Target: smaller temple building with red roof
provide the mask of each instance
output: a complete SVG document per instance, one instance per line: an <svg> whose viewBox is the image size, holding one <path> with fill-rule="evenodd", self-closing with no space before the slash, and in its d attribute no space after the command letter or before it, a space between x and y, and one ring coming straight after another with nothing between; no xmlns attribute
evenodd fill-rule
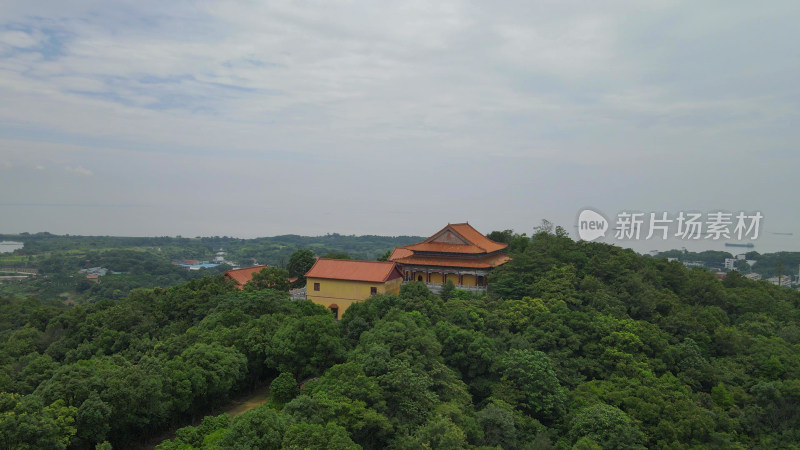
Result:
<svg viewBox="0 0 800 450"><path fill-rule="evenodd" d="M267 265L259 265L245 268L233 269L227 271L222 275L227 279L234 281L235 285L239 289L244 289L245 284L250 281L251 281L254 274L259 272L264 269L270 267ZM289 278L290 283L297 281L297 278Z"/></svg>
<svg viewBox="0 0 800 450"><path fill-rule="evenodd" d="M339 319L351 304L363 300L374 294L398 294L403 280L403 274L394 262L347 260L320 258L306 274L306 298L331 310L335 318Z"/></svg>
<svg viewBox="0 0 800 450"><path fill-rule="evenodd" d="M388 260L397 263L406 281L421 281L436 289L449 280L459 288L474 290L486 290L487 278L492 269L505 263L511 258L504 252L508 244L491 241L468 223L448 224L448 225L427 239L419 243L395 248Z"/></svg>
<svg viewBox="0 0 800 450"><path fill-rule="evenodd" d="M245 268L233 269L227 271L222 275L227 279L233 280L238 289L243 289L245 284L251 280L254 274L260 271L265 268L270 267L267 265L259 265Z"/></svg>

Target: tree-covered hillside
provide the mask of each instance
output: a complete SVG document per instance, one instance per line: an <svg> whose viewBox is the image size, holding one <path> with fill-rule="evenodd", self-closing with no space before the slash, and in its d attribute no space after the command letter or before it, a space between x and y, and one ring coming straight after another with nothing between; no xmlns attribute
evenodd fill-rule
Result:
<svg viewBox="0 0 800 450"><path fill-rule="evenodd" d="M788 448L800 441L800 295L795 291L745 279L733 271L722 284L707 272L598 243L573 242L558 228L555 233L541 231L532 237L510 236L513 260L493 272L491 295L479 298L457 290L446 302L416 282L404 285L399 296L380 295L350 307L339 323L325 309L305 301L291 301L275 291L237 291L218 278L206 278L168 289L138 290L125 299L69 308L33 300L3 299L0 309L0 448L92 448L105 440L116 448L129 448L168 427L198 419L234 395L273 379L271 402L232 419L213 415L180 430L160 449L219 448L579 448Z"/></svg>

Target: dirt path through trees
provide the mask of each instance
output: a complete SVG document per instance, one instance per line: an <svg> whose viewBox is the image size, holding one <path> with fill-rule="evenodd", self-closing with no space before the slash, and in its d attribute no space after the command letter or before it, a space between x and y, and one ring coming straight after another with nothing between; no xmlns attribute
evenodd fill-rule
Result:
<svg viewBox="0 0 800 450"><path fill-rule="evenodd" d="M209 412L206 416L211 415L218 415L222 413L228 414L232 419L252 409L264 404L268 401L270 396L269 389L269 385L266 384L259 387L247 394L232 400L222 407ZM192 423L179 426L166 431L160 435L134 446L138 450L152 450L159 444L164 441L175 437L175 431L179 428L190 425L195 426L199 425L202 421L202 417Z"/></svg>

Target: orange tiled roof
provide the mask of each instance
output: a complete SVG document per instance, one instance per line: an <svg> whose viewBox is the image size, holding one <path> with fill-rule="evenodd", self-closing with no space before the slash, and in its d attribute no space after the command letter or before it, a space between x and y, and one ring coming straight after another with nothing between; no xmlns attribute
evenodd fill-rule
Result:
<svg viewBox="0 0 800 450"><path fill-rule="evenodd" d="M260 265L251 267L238 269L232 269L225 272L224 276L231 279L235 281L238 287L241 289L243 288L245 284L251 280L253 275L254 274L269 266L267 265Z"/></svg>
<svg viewBox="0 0 800 450"><path fill-rule="evenodd" d="M318 278L374 282L382 283L403 276L394 262L349 260L345 260L320 258L305 275L308 278Z"/></svg>
<svg viewBox="0 0 800 450"><path fill-rule="evenodd" d="M390 261L394 261L395 259L402 258L413 255L413 251L407 249L403 247L396 247L391 254L388 259Z"/></svg>
<svg viewBox="0 0 800 450"><path fill-rule="evenodd" d="M501 265L510 260L510 256L503 254L494 254L478 258L465 258L437 257L414 255L394 260L397 264L447 267L476 268L491 268Z"/></svg>
<svg viewBox="0 0 800 450"><path fill-rule="evenodd" d="M416 244L405 246L405 248L414 251L471 254L491 253L506 248L507 244L495 242L487 238L467 223L461 223L457 224L450 224L424 241Z"/></svg>
<svg viewBox="0 0 800 450"><path fill-rule="evenodd" d="M448 244L432 242L422 242L420 243L406 246L407 249L414 251L434 252L453 253L478 254L487 253L485 250L473 245L459 244Z"/></svg>
<svg viewBox="0 0 800 450"><path fill-rule="evenodd" d="M485 249L489 253L506 248L508 244L496 242L489 239L479 232L477 230L467 223L462 223L458 224L452 224L449 226L458 233L478 247Z"/></svg>

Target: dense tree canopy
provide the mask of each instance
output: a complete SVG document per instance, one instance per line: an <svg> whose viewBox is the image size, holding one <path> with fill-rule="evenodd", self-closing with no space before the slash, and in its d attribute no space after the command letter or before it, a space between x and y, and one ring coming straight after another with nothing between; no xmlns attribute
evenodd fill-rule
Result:
<svg viewBox="0 0 800 450"><path fill-rule="evenodd" d="M796 291L746 279L734 272L721 284L710 273L604 244L574 242L556 228L547 226L530 237L508 233L513 260L492 272L488 297L451 289L444 298L432 294L422 283L404 283L399 295L375 295L350 307L338 323L325 308L271 289L238 291L220 278L204 278L167 289L136 290L121 300L69 307L32 298L2 298L0 306L0 448L91 448L104 441L122 449L172 426L186 424L160 449L221 448L482 448L788 448L800 441L800 296ZM273 389L271 401L234 418L208 414L234 396L266 383Z"/></svg>

